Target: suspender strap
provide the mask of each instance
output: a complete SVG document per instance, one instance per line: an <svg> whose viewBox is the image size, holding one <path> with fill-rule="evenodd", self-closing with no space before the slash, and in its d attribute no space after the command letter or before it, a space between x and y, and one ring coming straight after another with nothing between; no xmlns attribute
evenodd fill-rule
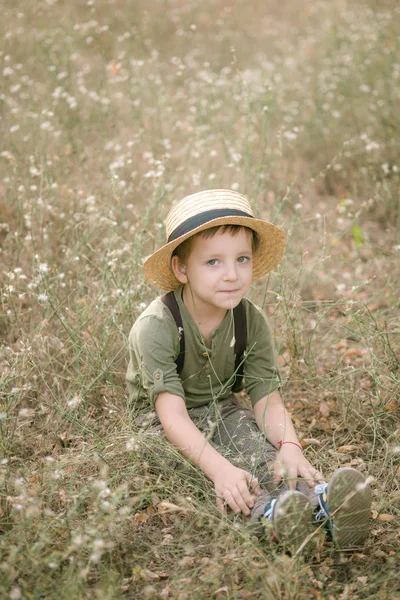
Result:
<svg viewBox="0 0 400 600"><path fill-rule="evenodd" d="M238 391L242 388L242 383L244 368L243 358L247 343L247 328L245 307L242 301L233 310L235 341L234 351L236 356L235 361L235 366L236 378L233 387L233 391ZM161 296L162 302L168 307L174 319L180 335L180 350L176 360L177 372L179 376L182 371L184 363L185 347L185 342L183 324L181 315L178 304L173 291Z"/></svg>
<svg viewBox="0 0 400 600"><path fill-rule="evenodd" d="M182 319L178 304L173 291L171 291L161 297L162 302L167 306L172 314L178 329L180 341L180 350L178 355L175 361L176 363L178 376L180 374L183 368L184 363L185 347L185 343L183 325Z"/></svg>
<svg viewBox="0 0 400 600"><path fill-rule="evenodd" d="M242 387L244 364L243 360L247 342L247 328L245 307L242 301L233 309L235 337L235 342L234 351L236 356L235 361L236 380L233 386L233 391L239 391Z"/></svg>

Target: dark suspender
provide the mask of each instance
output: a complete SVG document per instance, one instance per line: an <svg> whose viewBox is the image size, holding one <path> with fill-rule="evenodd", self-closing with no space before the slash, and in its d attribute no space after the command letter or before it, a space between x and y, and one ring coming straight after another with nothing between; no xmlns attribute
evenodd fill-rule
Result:
<svg viewBox="0 0 400 600"><path fill-rule="evenodd" d="M236 356L235 361L235 369L236 375L233 387L233 391L239 391L242 387L242 383L244 367L244 354L247 343L247 328L245 308L242 300L233 310L235 343L234 350ZM182 372L184 362L185 346L185 342L182 318L180 312L178 304L173 291L161 296L162 302L168 307L176 323L180 336L180 351L175 361L178 375Z"/></svg>
<svg viewBox="0 0 400 600"><path fill-rule="evenodd" d="M244 304L241 300L240 303L233 309L235 340L235 344L234 349L236 357L235 360L235 366L236 378L232 389L236 392L242 388L242 384L244 367L244 355L247 344L247 329L246 314Z"/></svg>
<svg viewBox="0 0 400 600"><path fill-rule="evenodd" d="M180 350L178 355L175 361L176 363L178 376L182 371L184 363L185 345L185 340L184 335L183 324L181 315L178 304L173 291L171 291L161 297L162 302L168 307L172 314L178 329L180 341Z"/></svg>

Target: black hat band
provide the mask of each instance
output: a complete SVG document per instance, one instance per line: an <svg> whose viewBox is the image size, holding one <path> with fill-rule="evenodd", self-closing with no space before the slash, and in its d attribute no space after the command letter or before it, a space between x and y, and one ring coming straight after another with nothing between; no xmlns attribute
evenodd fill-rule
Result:
<svg viewBox="0 0 400 600"><path fill-rule="evenodd" d="M237 216L250 218L254 218L251 214L237 209L214 209L212 210L206 211L189 218L178 226L168 237L167 243L169 243L210 221L223 217L237 217Z"/></svg>

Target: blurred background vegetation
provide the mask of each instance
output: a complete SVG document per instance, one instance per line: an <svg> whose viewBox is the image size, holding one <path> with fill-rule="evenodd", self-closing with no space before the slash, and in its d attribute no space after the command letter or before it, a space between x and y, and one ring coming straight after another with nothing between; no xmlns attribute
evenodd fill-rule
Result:
<svg viewBox="0 0 400 600"><path fill-rule="evenodd" d="M0 591L5 598L320 598L398 598L399 439L400 71L400 7L394 0L332 0L223 2L219 0L81 1L39 0L34 3L0 0L1 119L0 184L0 374L1 406L0 519ZM136 317L157 294L142 278L142 257L164 241L163 220L172 202L198 189L233 188L249 196L257 214L283 227L288 242L284 263L268 280L255 285L251 296L267 311L275 336L286 399L307 453L327 476L339 465L353 465L375 477L372 534L363 551L344 558L325 544L310 557L292 559L250 538L241 524L219 518L207 480L161 441L139 431L125 392L126 338Z"/></svg>

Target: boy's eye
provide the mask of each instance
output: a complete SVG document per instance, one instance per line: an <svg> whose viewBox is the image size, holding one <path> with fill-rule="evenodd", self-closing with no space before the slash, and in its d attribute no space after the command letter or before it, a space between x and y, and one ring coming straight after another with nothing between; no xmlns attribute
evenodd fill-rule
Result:
<svg viewBox="0 0 400 600"><path fill-rule="evenodd" d="M240 263L245 263L249 261L250 259L250 257L246 256L241 256L236 260Z"/></svg>
<svg viewBox="0 0 400 600"><path fill-rule="evenodd" d="M217 259L212 259L208 261L207 264L207 265L211 266L215 266L217 263L218 262Z"/></svg>

